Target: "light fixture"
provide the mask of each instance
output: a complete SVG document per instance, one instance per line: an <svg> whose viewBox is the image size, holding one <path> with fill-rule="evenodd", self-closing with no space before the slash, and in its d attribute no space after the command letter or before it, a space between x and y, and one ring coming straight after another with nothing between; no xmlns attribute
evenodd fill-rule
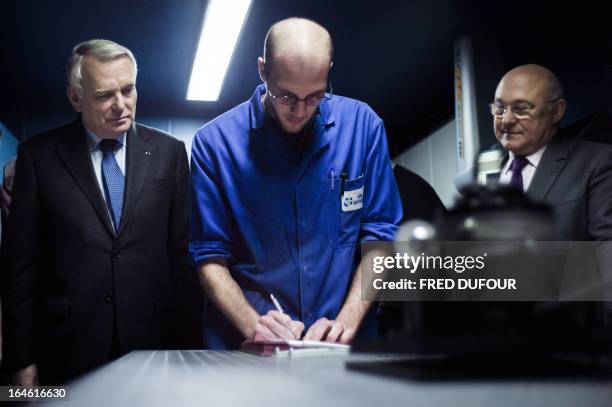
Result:
<svg viewBox="0 0 612 407"><path fill-rule="evenodd" d="M222 85L239 37L251 4L251 0L208 0L201 33L193 65L187 93L187 100L216 101L219 97Z"/></svg>

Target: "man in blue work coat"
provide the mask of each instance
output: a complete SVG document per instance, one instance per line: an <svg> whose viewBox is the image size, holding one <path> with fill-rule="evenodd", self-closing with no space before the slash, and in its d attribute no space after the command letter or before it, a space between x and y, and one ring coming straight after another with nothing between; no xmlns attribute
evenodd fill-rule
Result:
<svg viewBox="0 0 612 407"><path fill-rule="evenodd" d="M318 24L306 19L292 18L273 24L266 37L263 56L257 60L262 83L250 99L208 123L197 131L192 148L193 217L190 250L210 301L205 313L204 336L205 347L211 349L236 349L244 339L306 339L350 343L358 330L372 332L376 329L370 302L361 299L360 268L356 261L359 242L392 240L402 215L399 193L393 177L383 122L365 103L327 93L333 46L329 33ZM278 299L281 307L274 307L270 293Z"/></svg>

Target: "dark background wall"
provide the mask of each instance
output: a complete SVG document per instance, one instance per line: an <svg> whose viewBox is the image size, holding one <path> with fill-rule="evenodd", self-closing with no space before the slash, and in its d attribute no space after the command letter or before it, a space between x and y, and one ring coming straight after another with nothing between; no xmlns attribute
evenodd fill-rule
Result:
<svg viewBox="0 0 612 407"><path fill-rule="evenodd" d="M453 116L453 43L459 36L468 34L486 39L499 54L502 71L524 63L542 63L555 71L565 86L569 109L565 122L571 123L596 111L610 108L612 84L612 47L609 6L605 1L517 1L509 2L452 0L424 1L310 0L306 1L254 0L219 102L187 102L185 98L191 65L205 6L204 0L159 1L147 0L119 1L66 0L53 2L26 0L19 2L4 2L0 7L0 93L0 120L21 140L45 128L61 124L75 116L65 96L65 61L76 42L97 37L110 38L131 48L140 62L138 115L162 122L177 119L206 121L249 97L258 82L256 64L267 28L275 21L290 16L302 16L314 19L329 29L335 41L335 62L331 77L335 92L367 101L386 121L392 157L420 140Z"/></svg>

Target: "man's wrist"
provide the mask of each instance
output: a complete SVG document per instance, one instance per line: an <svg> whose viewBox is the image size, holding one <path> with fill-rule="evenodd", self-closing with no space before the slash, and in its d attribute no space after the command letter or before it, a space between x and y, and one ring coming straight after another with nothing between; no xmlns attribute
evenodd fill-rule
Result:
<svg viewBox="0 0 612 407"><path fill-rule="evenodd" d="M353 304L345 304L345 305L339 314L336 320L340 322L348 329L356 331L359 327L372 302L370 301L359 301Z"/></svg>
<svg viewBox="0 0 612 407"><path fill-rule="evenodd" d="M256 331L256 329L260 316L253 308L247 313L251 315L247 319L245 323L241 324L238 328L241 333L245 339L249 340L254 338Z"/></svg>

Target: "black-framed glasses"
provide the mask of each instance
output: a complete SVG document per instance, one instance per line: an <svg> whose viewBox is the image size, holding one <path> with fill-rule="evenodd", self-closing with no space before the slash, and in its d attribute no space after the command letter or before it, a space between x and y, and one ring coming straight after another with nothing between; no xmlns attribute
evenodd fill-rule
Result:
<svg viewBox="0 0 612 407"><path fill-rule="evenodd" d="M512 113L517 119L524 119L529 118L532 110L536 107L534 104L527 102L519 102L508 105L498 102L494 102L489 104L490 110L492 115L498 118L502 118L509 109ZM554 99L548 100L547 103L553 103L563 98L559 97Z"/></svg>
<svg viewBox="0 0 612 407"><path fill-rule="evenodd" d="M299 101L303 101L306 105L311 106L317 106L324 100L329 100L333 92L331 81L328 86L328 90L317 93L310 95L305 98L299 98L295 95L289 92L285 92L278 95L274 95L267 86L267 92L269 96L273 101L282 105L292 106L296 105Z"/></svg>

